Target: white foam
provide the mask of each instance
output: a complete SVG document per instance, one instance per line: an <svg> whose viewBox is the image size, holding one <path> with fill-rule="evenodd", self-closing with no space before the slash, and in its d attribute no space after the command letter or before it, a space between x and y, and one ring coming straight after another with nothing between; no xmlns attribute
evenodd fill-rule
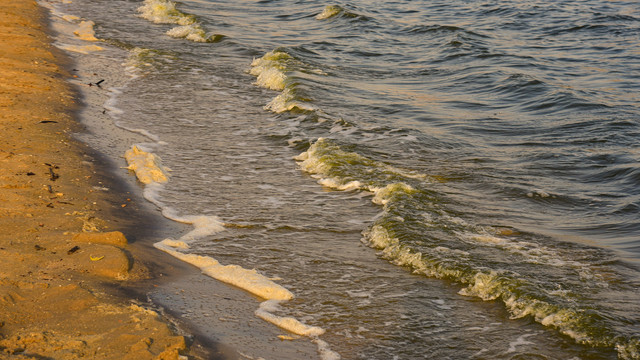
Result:
<svg viewBox="0 0 640 360"><path fill-rule="evenodd" d="M195 23L193 24L185 25L173 28L166 32L166 34L172 37L177 38L184 38L191 41L198 42L208 42L210 38L200 24Z"/></svg>
<svg viewBox="0 0 640 360"><path fill-rule="evenodd" d="M78 25L77 29L73 33L79 38L86 41L99 41L95 36L94 25L96 24L92 21L81 21Z"/></svg>
<svg viewBox="0 0 640 360"><path fill-rule="evenodd" d="M318 337L326 332L322 327L311 326L307 325L292 317L285 317L276 315L273 313L278 311L281 301L275 300L268 300L261 303L258 310L256 310L255 314L262 319L290 332L302 336L310 337L317 346L319 354L322 360L337 360L341 359L339 354L331 350L328 344Z"/></svg>
<svg viewBox="0 0 640 360"><path fill-rule="evenodd" d="M56 46L63 50L80 53L86 55L92 52L105 50L103 48L97 45L80 45L60 44L56 44Z"/></svg>
<svg viewBox="0 0 640 360"><path fill-rule="evenodd" d="M399 239L391 236L385 228L379 225L375 225L369 230L367 238L368 244L372 247L382 250L381 255L396 265L411 267L414 272L430 275L439 275L432 272L425 264L422 259L422 253L413 251L407 247L401 245Z"/></svg>
<svg viewBox="0 0 640 360"><path fill-rule="evenodd" d="M536 321L545 326L555 328L562 333L572 338L579 343L590 343L591 336L586 332L580 332L578 327L574 326L579 320L582 315L574 309L561 309L544 302L531 303L526 301L520 300L514 296L512 296L503 302L512 314L511 318L522 318L528 316L532 316Z"/></svg>
<svg viewBox="0 0 640 360"><path fill-rule="evenodd" d="M61 17L64 20L68 22L73 23L80 19L80 17L74 15L66 14L60 14L56 12L55 15L57 15Z"/></svg>
<svg viewBox="0 0 640 360"><path fill-rule="evenodd" d="M323 185L338 190L364 190L375 194L372 201L379 205L386 205L392 198L396 194L403 193L410 194L416 192L414 188L407 184L402 182L391 183L382 187L366 184L358 180L351 180L347 181L343 178L330 176L332 168L331 161L354 163L360 163L387 173L400 175L407 178L425 180L430 177L426 175L393 167L383 163L375 162L355 152L347 152L343 150L338 146L331 143L331 141L324 138L319 138L311 145L308 150L294 157L301 169L306 172L319 179L318 182Z"/></svg>
<svg viewBox="0 0 640 360"><path fill-rule="evenodd" d="M178 215L174 209L165 207L162 212L163 216L167 217L168 219L186 224L192 225L195 228L181 237L180 240L185 242L189 242L215 234L224 230L224 225L217 216L197 215Z"/></svg>
<svg viewBox="0 0 640 360"><path fill-rule="evenodd" d="M311 341L313 342L317 345L318 349L318 351L322 360L340 360L341 356L336 352L332 351L329 346L326 342L316 337Z"/></svg>
<svg viewBox="0 0 640 360"><path fill-rule="evenodd" d="M285 65L287 61L291 61L293 58L288 54L284 52L280 51L272 51L267 53L262 57L257 59L253 59L249 73L257 77L259 77L264 73L274 70L281 73L285 69ZM274 90L282 90L284 87L280 88Z"/></svg>
<svg viewBox="0 0 640 360"><path fill-rule="evenodd" d="M294 334L310 337L318 347L318 351L323 360L336 360L341 358L338 354L330 350L328 344L317 338L325 332L323 328L307 325L292 317L279 316L272 313L278 310L278 304L282 301L293 299L294 295L289 290L253 269L246 269L237 265L222 265L212 257L186 253L190 248L189 243L224 230L224 224L215 216L178 215L174 209L165 206L159 199L159 193L162 189L164 180L157 177L149 176L149 180L140 181L146 184L143 196L162 210L162 215L172 220L193 225L194 229L176 240L168 239L155 243L154 247L198 268L205 274L215 279L235 286L262 298L267 300L261 303L255 314L262 319ZM130 151L131 155L127 159L137 156L141 159L135 159L129 164L143 164L135 167L137 176L141 169L151 168L157 170L161 167L156 156L134 146Z"/></svg>
<svg viewBox="0 0 640 360"><path fill-rule="evenodd" d="M138 8L139 16L152 22L160 24L172 24L181 25L167 31L166 34L175 38L182 38L196 42L210 42L215 39L216 35L209 35L200 22L193 15L181 12L176 7L176 3L169 0L145 0L144 5Z"/></svg>
<svg viewBox="0 0 640 360"><path fill-rule="evenodd" d="M179 250L188 250L190 241L224 230L223 224L214 217L176 216L172 209L164 209L163 214L176 221L191 222L196 228L177 240L168 239L155 243L155 247L183 261L200 268L203 273L213 278L240 288L266 300L260 304L259 308L254 312L256 316L294 334L312 338L318 347L318 351L323 360L335 360L340 359L339 354L331 351L327 343L317 338L326 331L319 327L307 325L292 317L285 317L276 315L272 312L278 311L280 302L293 299L294 295L287 289L253 269L249 270L236 265L222 265L212 257L185 253Z"/></svg>
<svg viewBox="0 0 640 360"><path fill-rule="evenodd" d="M497 273L492 271L489 273L481 273L483 272L476 273L473 280L468 287L460 290L459 294L466 296L476 296L486 301L498 299L502 295L501 284Z"/></svg>
<svg viewBox="0 0 640 360"><path fill-rule="evenodd" d="M640 359L640 339L633 339L625 343L618 343L615 347L618 353L618 357L622 359Z"/></svg>
<svg viewBox="0 0 640 360"><path fill-rule="evenodd" d="M401 192L407 193L411 193L416 192L414 188L404 183L392 183L383 188L379 189L375 189L375 194L372 200L373 203L380 205L386 205L396 193Z"/></svg>
<svg viewBox="0 0 640 360"><path fill-rule="evenodd" d="M312 174L325 174L331 168L322 161L318 153L318 148L320 143L324 142L324 138L320 138L313 144L312 144L308 150L294 157L301 169Z"/></svg>
<svg viewBox="0 0 640 360"><path fill-rule="evenodd" d="M145 0L143 5L138 8L138 11L141 17L155 23L162 24L168 24L189 25L197 22L193 16L183 13L176 9L176 3L169 0Z"/></svg>
<svg viewBox="0 0 640 360"><path fill-rule="evenodd" d="M352 181L342 184L337 179L331 178L319 178L318 183L329 188L331 188L342 191L358 190L363 188L363 184L358 181Z"/></svg>
<svg viewBox="0 0 640 360"><path fill-rule="evenodd" d="M181 239L178 241L168 239L154 244L155 247L170 254L179 259L200 268L203 273L217 280L236 286L262 298L272 300L291 300L294 296L290 291L260 274L254 269L249 270L236 265L221 265L215 258L193 254L187 254L176 250L176 248L183 249L188 246L186 242Z"/></svg>
<svg viewBox="0 0 640 360"><path fill-rule="evenodd" d="M262 57L252 61L249 73L256 76L256 85L265 88L282 92L266 105L263 109L279 113L290 111L295 109L303 111L313 111L317 109L305 101L296 97L294 90L295 85L287 85L288 79L287 72L306 68L307 66L290 55L282 51L275 50L267 53Z"/></svg>
<svg viewBox="0 0 640 360"><path fill-rule="evenodd" d="M168 180L168 173L169 169L161 165L161 161L159 157L151 153L141 150L138 146L134 145L131 149L126 151L125 156L128 165L127 169L134 171L138 180L144 184L157 183L166 183Z"/></svg>
<svg viewBox="0 0 640 360"><path fill-rule="evenodd" d="M269 110L275 113L282 113L287 111L291 111L295 109L303 111L313 111L317 109L314 106L298 99L295 96L290 88L284 88L284 90L267 104L264 108L265 110Z"/></svg>
<svg viewBox="0 0 640 360"><path fill-rule="evenodd" d="M327 343L317 338L326 331L320 327L307 325L292 317L279 316L273 313L278 310L278 303L295 298L293 293L254 269L246 269L237 265L221 265L216 258L189 253L190 243L225 230L225 226L218 217L201 215L179 215L176 210L166 206L161 200L160 194L169 178L168 173L169 169L163 166L159 157L150 151L162 143L158 137L143 129L128 128L116 122L116 125L126 130L142 134L156 142L149 146L135 145L124 154L129 166L127 168L135 172L136 177L145 185L143 192L144 197L159 208L164 216L171 220L192 225L193 229L178 239L165 239L154 244L154 247L198 268L206 275L218 280L235 286L262 298L266 299L255 312L256 316L294 334L310 337L318 348L318 352L323 360L333 360L340 359L340 355L330 350ZM104 105L113 119L117 119L124 114L122 110L116 107L116 97L122 93L121 89L111 89L111 96ZM173 4L167 1L146 0L146 4ZM136 77L130 65L126 70L130 72L132 79Z"/></svg>
<svg viewBox="0 0 640 360"><path fill-rule="evenodd" d="M199 268L203 273L215 279L235 286L262 298L266 299L255 312L256 316L281 328L297 335L310 337L317 347L322 360L335 360L340 359L340 355L330 349L328 344L317 337L326 331L320 327L307 325L292 317L279 316L274 314L278 309L280 302L293 299L294 295L289 290L253 269L249 270L236 265L222 265L212 257L186 253L190 248L188 243L224 230L224 224L215 216L179 216L173 209L164 207L157 195L164 185L157 182L153 182L145 186L145 198L161 208L164 216L175 221L192 224L194 229L177 240L168 239L155 243L155 247L183 261Z"/></svg>
<svg viewBox="0 0 640 360"><path fill-rule="evenodd" d="M257 75L256 85L273 90L284 90L287 78L285 74L280 70L274 67L256 67L251 70L251 74ZM261 71L257 71L258 68Z"/></svg>
<svg viewBox="0 0 640 360"><path fill-rule="evenodd" d="M296 319L291 317L283 317L275 315L272 313L278 310L279 301L273 300L269 300L261 303L259 309L255 312L258 317L290 332L298 335L310 337L316 337L321 335L326 331L320 327L310 326L302 323Z"/></svg>
<svg viewBox="0 0 640 360"><path fill-rule="evenodd" d="M186 242L178 240L166 239L162 241L163 245L166 246L176 249L185 249L185 250L190 248Z"/></svg>

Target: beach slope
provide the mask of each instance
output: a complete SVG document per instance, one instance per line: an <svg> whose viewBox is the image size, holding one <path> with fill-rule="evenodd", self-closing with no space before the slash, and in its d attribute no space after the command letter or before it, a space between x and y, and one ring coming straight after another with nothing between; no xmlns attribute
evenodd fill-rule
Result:
<svg viewBox="0 0 640 360"><path fill-rule="evenodd" d="M32 0L2 0L0 6L0 358L22 359L41 358L70 359L82 358L119 359L177 359L186 346L183 336L176 336L157 313L113 294L113 284L145 277L148 272L129 252L126 238L109 219L119 205L100 191L101 183L93 168L93 160L86 146L72 139L71 134L80 129L73 116L75 96L67 81L71 77L62 66L64 58L52 45L46 31L46 13Z"/></svg>

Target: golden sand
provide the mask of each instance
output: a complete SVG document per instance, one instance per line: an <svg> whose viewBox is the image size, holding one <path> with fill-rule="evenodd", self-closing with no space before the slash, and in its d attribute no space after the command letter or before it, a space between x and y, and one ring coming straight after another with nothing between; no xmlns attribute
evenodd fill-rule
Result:
<svg viewBox="0 0 640 360"><path fill-rule="evenodd" d="M114 296L104 285L148 276L144 266L131 257L125 236L112 226L109 219L114 205L93 187L99 185L85 146L71 139L70 134L78 129L71 112L74 106L74 94L66 81L70 76L59 65L64 59L52 46L46 31L44 13L33 0L1 0L0 5L0 358L23 359L53 358L58 359L176 359L185 346L184 337L174 335L156 313Z"/></svg>

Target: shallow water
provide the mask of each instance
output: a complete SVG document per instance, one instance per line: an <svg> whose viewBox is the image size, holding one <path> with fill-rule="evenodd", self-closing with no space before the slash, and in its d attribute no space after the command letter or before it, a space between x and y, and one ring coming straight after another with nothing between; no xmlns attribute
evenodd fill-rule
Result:
<svg viewBox="0 0 640 360"><path fill-rule="evenodd" d="M63 10L95 22L96 37L105 40L124 80L113 91L106 115L119 126L148 136L139 147L160 157L170 176L165 184L145 188L147 196L177 221L193 215L225 226L223 231L204 231L190 238L185 253L212 257L221 263L254 269L296 296L270 312L326 331L313 337L322 358L370 359L467 358L572 358L587 359L640 358L640 327L639 156L639 51L640 5L636 2L567 1L403 2L233 1L186 0L177 4L165 1L77 0Z"/></svg>

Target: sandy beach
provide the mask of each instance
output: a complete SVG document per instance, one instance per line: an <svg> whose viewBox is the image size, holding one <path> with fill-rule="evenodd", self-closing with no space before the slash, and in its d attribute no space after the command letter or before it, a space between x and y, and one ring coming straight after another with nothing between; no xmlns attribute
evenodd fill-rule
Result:
<svg viewBox="0 0 640 360"><path fill-rule="evenodd" d="M71 134L80 129L73 115L76 104L75 95L67 80L73 77L65 68L65 58L52 44L46 30L46 13L33 0L6 0L0 3L0 162L0 319L0 358L23 359L55 358L60 359L92 358L109 359L176 359L187 352L184 337L176 334L158 313L116 294L113 289L121 284L150 277L150 272L132 253L126 238L117 223L117 211L130 205L126 195L108 195L98 190L105 182L94 167L95 160L86 146L72 139Z"/></svg>
<svg viewBox="0 0 640 360"><path fill-rule="evenodd" d="M413 2L355 0L340 5L314 1L154 0L4 0L0 12L0 230L0 358L87 359L156 358L230 360L486 358L640 359L640 222L636 221L640 205L640 110L638 93L640 54L634 48L640 28L637 2L564 1L560 2Z"/></svg>

